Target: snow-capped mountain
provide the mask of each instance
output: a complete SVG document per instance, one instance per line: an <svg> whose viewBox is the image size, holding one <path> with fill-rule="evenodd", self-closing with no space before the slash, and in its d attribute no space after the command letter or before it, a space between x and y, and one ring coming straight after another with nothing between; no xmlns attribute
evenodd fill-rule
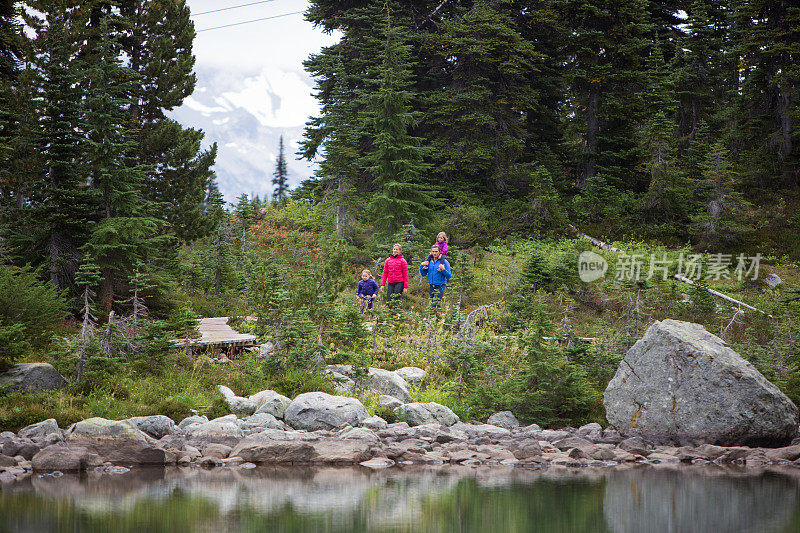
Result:
<svg viewBox="0 0 800 533"><path fill-rule="evenodd" d="M244 74L240 71L205 68L197 68L196 73L198 80L194 94L184 100L183 105L172 112L171 116L185 126L202 129L205 133L204 145L218 142L218 152L215 168L219 187L227 202L232 202L243 193L259 195L263 200L271 195L273 173L275 169L279 146L279 138L283 134L290 188L313 175L315 165L304 160L296 160L296 154L308 116L318 113L319 106L312 95L313 82L305 73L274 69Z"/></svg>

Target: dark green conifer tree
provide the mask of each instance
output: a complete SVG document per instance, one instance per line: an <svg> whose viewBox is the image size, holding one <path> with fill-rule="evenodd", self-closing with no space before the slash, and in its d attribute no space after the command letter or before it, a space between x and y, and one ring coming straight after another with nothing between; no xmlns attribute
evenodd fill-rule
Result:
<svg viewBox="0 0 800 533"><path fill-rule="evenodd" d="M426 174L431 166L423 160L427 150L422 144L422 139L412 135L409 131L420 115L412 109L413 87L409 44L405 43L407 31L392 20L391 11L386 7L383 32L384 46L380 54L381 65L377 72L377 88L370 97L368 113L371 131L375 133L373 149L365 155L364 162L374 177L374 185L377 190L370 198L367 209L373 216L375 225L387 235L391 235L406 223L413 221L418 225L429 218L434 200L434 189L426 183Z"/></svg>
<svg viewBox="0 0 800 533"><path fill-rule="evenodd" d="M279 143L279 151L276 164L276 168L273 175L272 183L274 187L273 194L273 200L280 202L286 198L288 191L288 184L287 177L288 173L284 150L283 134L281 135Z"/></svg>
<svg viewBox="0 0 800 533"><path fill-rule="evenodd" d="M88 41L95 46L88 50L88 67L86 72L88 88L85 104L88 135L88 167L91 184L97 200L97 221L83 250L95 259L102 273L100 306L107 314L111 311L118 285L128 281L137 264L155 256L155 252L164 241L162 221L152 215L153 207L142 194L148 177L147 168L127 155L135 148L137 131L130 128L127 99L137 78L136 73L121 64L119 57L119 42L110 28L122 22L109 11L103 11L96 26L98 39Z"/></svg>
<svg viewBox="0 0 800 533"><path fill-rule="evenodd" d="M738 100L737 115L740 121L737 130L738 143L746 159L746 177L751 183L772 188L800 185L800 77L800 10L793 2L761 0L739 0L734 3L735 29L740 64L741 96Z"/></svg>
<svg viewBox="0 0 800 533"><path fill-rule="evenodd" d="M741 243L742 239L747 235L748 229L744 222L746 211L749 206L740 191L740 178L735 170L728 151L721 141L717 141L709 151L702 167L702 178L696 182L694 193L701 201L700 210L692 216L691 230L696 238L698 245L707 250L724 251L724 247Z"/></svg>
<svg viewBox="0 0 800 533"><path fill-rule="evenodd" d="M194 91L196 80L193 70L195 61L192 51L195 32L185 0L120 0L121 24L128 30L120 32L120 43L129 60L130 69L138 75L132 90L129 111L137 123L139 131L137 149L130 154L138 163L151 167L144 192L155 208L154 214L169 224L169 228L181 239L194 239L208 230L201 212L208 185L213 176L212 167L216 157L216 143L207 149L200 148L205 133L199 130L184 127L166 115Z"/></svg>
<svg viewBox="0 0 800 533"><path fill-rule="evenodd" d="M643 111L642 91L645 85L643 62L648 41L649 26L645 0L625 0L613 2L602 0L580 0L561 3L562 19L571 31L567 46L570 105L566 111L572 135L571 143L580 145L574 157L578 187L583 188L591 177L601 174L615 187L643 192L648 182L636 169L641 160L634 133Z"/></svg>
<svg viewBox="0 0 800 533"><path fill-rule="evenodd" d="M468 189L483 191L488 187L497 191L516 191L528 184L530 173L518 165L525 149L529 120L549 120L535 111L538 103L536 73L544 55L522 36L514 20L510 3L478 0L474 4L459 7L425 45L425 51L433 56L434 75L437 85L426 93L423 131L427 131L431 139L432 157L441 180L450 183L461 183Z"/></svg>
<svg viewBox="0 0 800 533"><path fill-rule="evenodd" d="M21 55L20 45L22 40L20 25L17 21L17 11L14 0L0 0L0 161L8 161L9 141L11 136L14 121L12 117L13 107L11 101L12 93L19 70L19 59Z"/></svg>
<svg viewBox="0 0 800 533"><path fill-rule="evenodd" d="M691 195L688 181L677 159L677 126L676 119L678 104L675 93L673 77L664 59L660 44L656 41L646 62L647 68L647 83L643 95L648 104L645 114L645 120L639 132L642 151L645 157L643 164L649 175L649 185L643 196L643 214L650 221L670 224L676 227L685 223L690 210Z"/></svg>
<svg viewBox="0 0 800 533"><path fill-rule="evenodd" d="M87 241L96 204L96 197L88 182L86 128L83 104L86 62L80 54L81 37L86 20L86 12L75 7L70 1L63 0L56 2L30 2L40 15L27 15L27 22L38 32L34 43L35 55L31 62L38 75L37 86L41 96L40 106L39 149L42 165L39 183L31 184L25 218L26 234L19 236L18 249L34 264L44 264L51 282L58 288L70 288L81 257L79 249Z"/></svg>

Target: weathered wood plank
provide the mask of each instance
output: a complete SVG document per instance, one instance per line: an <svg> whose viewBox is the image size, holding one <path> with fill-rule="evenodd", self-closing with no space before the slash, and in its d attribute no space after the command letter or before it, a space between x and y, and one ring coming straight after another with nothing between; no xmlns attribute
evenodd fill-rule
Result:
<svg viewBox="0 0 800 533"><path fill-rule="evenodd" d="M200 319L198 327L201 337L189 340L189 346L250 346L255 345L256 341L255 335L247 334L243 334L236 331L227 324L228 317L214 317ZM177 339L174 343L185 346L185 339Z"/></svg>

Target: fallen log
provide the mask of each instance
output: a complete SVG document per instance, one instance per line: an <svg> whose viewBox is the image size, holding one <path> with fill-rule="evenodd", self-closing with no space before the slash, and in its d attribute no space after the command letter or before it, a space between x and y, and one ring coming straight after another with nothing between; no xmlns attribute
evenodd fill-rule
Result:
<svg viewBox="0 0 800 533"><path fill-rule="evenodd" d="M761 313L770 318L774 317L767 313L745 303L735 299L720 292L706 287L701 287L711 294L736 304L739 306ZM675 274L673 278L693 286L699 286L694 281L679 274Z"/></svg>
<svg viewBox="0 0 800 533"><path fill-rule="evenodd" d="M600 341L600 338L592 337L575 337L575 340L585 343L592 343ZM565 336L561 337L557 337L543 336L542 339L549 341L558 341L560 342L569 340L569 337Z"/></svg>
<svg viewBox="0 0 800 533"><path fill-rule="evenodd" d="M590 236L586 234L581 232L571 224L566 224L570 229L578 235L588 240L597 247L602 249L606 249L617 252L621 252L623 251L605 242Z"/></svg>

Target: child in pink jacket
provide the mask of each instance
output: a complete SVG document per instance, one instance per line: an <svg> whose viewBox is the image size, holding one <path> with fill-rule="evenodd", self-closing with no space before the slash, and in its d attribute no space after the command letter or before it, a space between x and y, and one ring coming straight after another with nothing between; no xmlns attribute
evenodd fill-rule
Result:
<svg viewBox="0 0 800 533"><path fill-rule="evenodd" d="M386 285L387 302L391 303L392 301L400 298L402 294L407 294L409 276L408 273L408 265L402 254L402 248L400 244L394 244L391 257L390 255L384 262L380 288L383 292Z"/></svg>

